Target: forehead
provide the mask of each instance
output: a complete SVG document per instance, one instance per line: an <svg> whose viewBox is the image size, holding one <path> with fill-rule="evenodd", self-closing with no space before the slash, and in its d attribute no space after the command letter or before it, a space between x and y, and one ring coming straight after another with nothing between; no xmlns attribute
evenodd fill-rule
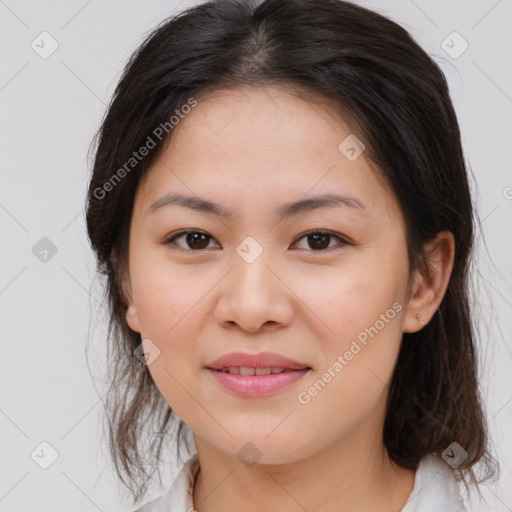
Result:
<svg viewBox="0 0 512 512"><path fill-rule="evenodd" d="M146 173L140 185L147 203L156 199L166 191L178 190L206 197L220 203L239 202L242 198L245 206L262 204L263 198L273 203L284 203L283 196L296 199L311 194L335 192L359 196L362 202L388 210L393 200L389 192L375 176L363 153L352 162L340 150L340 144L353 134L350 127L330 100L318 96L301 97L281 86L267 86L262 88L247 87L214 91L196 97L197 105L174 126L168 143Z"/></svg>
<svg viewBox="0 0 512 512"><path fill-rule="evenodd" d="M284 86L268 86L252 87L247 86L233 89L223 89L207 92L197 98L198 104L176 127L172 132L171 143L180 143L185 138L196 143L201 136L210 141L214 140L223 146L233 143L244 147L245 151L254 153L261 147L281 148L280 156L293 150L298 151L298 146L314 149L326 149L330 141L321 144L327 133L338 139L343 133L350 133L350 129L343 118L339 115L334 102L317 94L303 92L299 93ZM220 156L230 156L219 149Z"/></svg>

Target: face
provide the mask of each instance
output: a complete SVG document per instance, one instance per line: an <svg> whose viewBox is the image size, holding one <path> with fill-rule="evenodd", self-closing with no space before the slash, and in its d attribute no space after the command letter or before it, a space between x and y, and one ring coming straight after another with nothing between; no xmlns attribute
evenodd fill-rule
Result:
<svg viewBox="0 0 512 512"><path fill-rule="evenodd" d="M325 104L307 102L278 87L218 91L198 99L198 104L174 127L172 139L142 179L136 195L130 229L127 321L132 329L140 333L151 362L148 368L158 389L174 411L204 443L234 457L248 442L257 447L262 463L293 462L325 449L363 429L378 436L384 418L386 393L399 350L407 308L405 303L409 268L403 218L395 198L373 174L363 152L359 157L350 128ZM209 367L217 358L234 352L278 354L301 364L307 370L294 372L283 387L264 392L257 384L246 384L246 395L222 384L225 380L241 380L245 376L219 378ZM193 197L196 202L169 201L169 194ZM342 197L336 201L310 201L326 195ZM259 376L250 377L274 382L283 377ZM217 204L217 212L199 200ZM306 200L293 208L284 207Z"/></svg>

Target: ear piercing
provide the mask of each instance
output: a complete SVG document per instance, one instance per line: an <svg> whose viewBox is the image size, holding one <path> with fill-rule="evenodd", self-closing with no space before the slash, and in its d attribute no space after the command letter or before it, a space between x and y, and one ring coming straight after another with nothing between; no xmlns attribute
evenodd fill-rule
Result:
<svg viewBox="0 0 512 512"><path fill-rule="evenodd" d="M417 317L422 326L424 325L424 322L419 314L418 313Z"/></svg>

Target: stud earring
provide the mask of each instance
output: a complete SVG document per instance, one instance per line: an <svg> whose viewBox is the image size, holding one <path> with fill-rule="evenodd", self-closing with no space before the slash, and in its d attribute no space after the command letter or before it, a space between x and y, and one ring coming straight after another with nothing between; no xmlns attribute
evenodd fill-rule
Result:
<svg viewBox="0 0 512 512"><path fill-rule="evenodd" d="M422 326L424 325L424 321L422 319L420 315L417 315L417 317Z"/></svg>

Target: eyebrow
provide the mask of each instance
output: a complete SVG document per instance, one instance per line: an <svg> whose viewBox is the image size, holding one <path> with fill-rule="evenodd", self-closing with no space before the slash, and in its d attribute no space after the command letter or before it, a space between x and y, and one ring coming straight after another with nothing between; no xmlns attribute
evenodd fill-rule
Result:
<svg viewBox="0 0 512 512"><path fill-rule="evenodd" d="M284 204L274 210L277 217L286 217L300 214L322 208L335 207L348 207L363 210L367 209L360 200L353 196L328 193ZM153 203L148 210L152 213L164 207L176 205L213 215L229 219L233 217L233 211L219 204L197 197L174 193L170 193L165 195Z"/></svg>

